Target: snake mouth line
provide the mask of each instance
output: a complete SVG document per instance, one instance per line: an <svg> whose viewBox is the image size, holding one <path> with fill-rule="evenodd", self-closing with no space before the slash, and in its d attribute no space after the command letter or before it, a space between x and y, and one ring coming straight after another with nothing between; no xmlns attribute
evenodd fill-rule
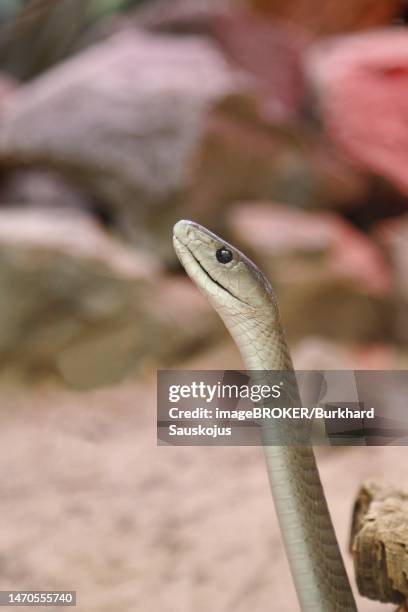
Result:
<svg viewBox="0 0 408 612"><path fill-rule="evenodd" d="M220 283L215 279L209 273L203 266L200 261L199 261L191 250L187 245L183 243L186 248L194 260L205 275L216 285L232 297L238 301L244 304L246 303L244 301L239 298L227 288Z"/></svg>

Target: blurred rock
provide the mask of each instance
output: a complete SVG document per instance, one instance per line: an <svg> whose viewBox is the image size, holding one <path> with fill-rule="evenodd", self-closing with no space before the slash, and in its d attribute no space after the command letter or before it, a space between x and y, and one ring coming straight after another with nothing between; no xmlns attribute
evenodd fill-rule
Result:
<svg viewBox="0 0 408 612"><path fill-rule="evenodd" d="M333 0L329 2L321 0L275 0L245 0L248 5L255 8L266 15L296 23L315 35L327 35L346 31L367 29L389 23L399 18L402 13L402 4L400 0L355 0L351 3L341 3Z"/></svg>
<svg viewBox="0 0 408 612"><path fill-rule="evenodd" d="M298 343L293 351L293 362L296 369L301 370L334 370L339 369L348 370L354 367L350 359L350 351L348 347L338 343L316 335L305 338Z"/></svg>
<svg viewBox="0 0 408 612"><path fill-rule="evenodd" d="M401 296L408 300L408 279L407 275L408 255L408 214L392 220L388 220L377 226L375 236L386 250L391 263L395 283Z"/></svg>
<svg viewBox="0 0 408 612"><path fill-rule="evenodd" d="M152 360L166 366L170 366L179 360L184 359L198 349L209 347L220 338L224 338L227 334L221 321L216 313L189 278L169 276L159 278L152 288L152 297L149 305L152 324L149 335L149 341L154 349L150 349L152 354Z"/></svg>
<svg viewBox="0 0 408 612"><path fill-rule="evenodd" d="M190 283L164 279L156 260L122 245L103 232L100 227L83 215L58 211L26 209L2 209L0 213L0 290L3 297L0 315L0 368L37 376L57 371L70 385L81 388L97 387L119 381L127 374L138 371L149 364L170 361L212 338L219 324L216 316Z"/></svg>
<svg viewBox="0 0 408 612"><path fill-rule="evenodd" d="M213 344L223 335L223 328L218 317L194 286L188 279L156 276L146 295L133 291L131 308L122 322L118 321L110 328L102 325L99 333L95 334L92 329L84 329L82 335L66 345L57 355L57 368L67 383L76 388L85 389L104 386L121 381L127 375L153 370L159 367L173 367L179 360Z"/></svg>
<svg viewBox="0 0 408 612"><path fill-rule="evenodd" d="M19 79L25 80L33 77L53 64L60 61L74 49L83 33L88 23L90 9L88 0L31 0L27 0L21 8L0 30L0 63L2 68Z"/></svg>
<svg viewBox="0 0 408 612"><path fill-rule="evenodd" d="M293 351L293 359L295 368L299 370L380 370L397 368L398 359L395 349L389 345L382 344L354 345L347 345L329 340L326 338L315 335L302 339L295 347Z"/></svg>
<svg viewBox="0 0 408 612"><path fill-rule="evenodd" d="M385 250L389 259L393 272L394 290L396 297L394 308L394 332L396 339L405 344L408 342L408 279L407 275L408 259L408 214L392 220L385 221L376 228L375 236Z"/></svg>
<svg viewBox="0 0 408 612"><path fill-rule="evenodd" d="M150 2L145 3L135 9L134 14L138 22L144 27L165 28L172 24L186 24L199 21L222 11L226 11L237 7L237 0L170 0L150 0Z"/></svg>
<svg viewBox="0 0 408 612"><path fill-rule="evenodd" d="M408 191L407 157L408 145L408 107L405 102L408 89L408 39L405 29L397 28L335 38L316 45L310 52L307 64L310 78L316 90L323 120L330 136L341 152L361 168L384 177L393 183L407 195Z"/></svg>
<svg viewBox="0 0 408 612"><path fill-rule="evenodd" d="M194 219L199 221L204 209L208 214L206 220L215 231L226 232L223 223L229 207L239 201L270 200L285 202L306 209L339 207L366 197L367 183L347 165L340 162L330 154L319 139L307 129L298 124L291 126L275 126L261 120L253 107L234 104L233 108L225 101L212 116L196 162L196 173L189 193L187 213Z"/></svg>
<svg viewBox="0 0 408 612"><path fill-rule="evenodd" d="M2 110L4 104L7 97L18 87L18 82L10 76L4 72L0 72L0 114Z"/></svg>
<svg viewBox="0 0 408 612"><path fill-rule="evenodd" d="M402 363L401 355L397 351L395 345L385 344L379 344L361 345L353 348L353 354L356 365L354 369L369 370L384 370L401 369Z"/></svg>
<svg viewBox="0 0 408 612"><path fill-rule="evenodd" d="M177 211L192 180L193 156L211 108L218 101L237 92L239 79L216 50L207 42L197 37L178 40L173 37L159 36L133 31L119 34L87 50L17 90L7 103L0 129L0 162L29 165L58 170L110 209L116 207L117 223L139 243L173 258L170 236L171 225L181 214Z"/></svg>
<svg viewBox="0 0 408 612"><path fill-rule="evenodd" d="M237 10L237 6L228 8L226 3L217 4L205 3L205 8L199 3L195 6L189 1L165 3L161 12L153 2L152 9L143 10L139 22L149 29L180 34L202 34L210 38L222 51L229 62L249 74L256 84L257 96L262 116L273 123L289 122L299 115L304 101L304 80L303 59L309 40L303 31L292 25L266 19L247 11Z"/></svg>
<svg viewBox="0 0 408 612"><path fill-rule="evenodd" d="M65 180L62 176L55 173L38 170L18 170L14 171L5 172L0 182L0 202L5 203L0 206L22 206L58 209L60 208L86 210L91 211L95 206L84 193L75 188L73 184Z"/></svg>
<svg viewBox="0 0 408 612"><path fill-rule="evenodd" d="M202 38L153 35L132 30L120 33L84 52L17 90L8 100L0 127L0 165L6 170L20 166L57 172L97 204L100 215L107 217L124 234L140 246L173 264L176 260L171 242L171 228L176 219L189 217L222 232L225 213L229 205L238 201L264 198L289 202L303 207L334 206L360 198L367 188L357 173L331 156L319 138L301 125L276 125L262 117L256 92L258 85L254 75L234 70L212 43ZM234 35L237 42L239 27Z"/></svg>
<svg viewBox="0 0 408 612"><path fill-rule="evenodd" d="M232 11L213 19L211 31L214 39L220 46L228 60L249 74L258 83L258 96L262 116L273 123L290 122L300 115L304 101L305 94L304 73L302 62L309 41L302 31L288 24L271 22L250 14Z"/></svg>
<svg viewBox="0 0 408 612"><path fill-rule="evenodd" d="M212 118L208 141L210 159L207 163L205 146L201 165L205 173L199 173L196 180L200 190L206 181L205 170L208 162L211 166L208 174L215 178L219 172L217 168L222 167L225 183L230 177L235 187L235 200L254 198L270 198L290 202L303 207L332 207L355 208L373 196L367 178L329 148L310 125L313 113L305 76L304 59L311 42L309 35L292 23L262 17L258 14L225 2L218 5L212 2L194 3L189 0L179 0L169 3L165 1L150 4L138 14L140 23L149 30L171 32L179 36L196 33L207 36L222 52L230 64L247 74L251 79L256 108L245 116L237 117L236 108ZM214 193L212 198L219 199L224 194Z"/></svg>
<svg viewBox="0 0 408 612"><path fill-rule="evenodd" d="M389 340L390 320L390 273L379 249L365 237L334 214L301 212L286 206L269 203L261 204L254 203L235 207L229 216L229 223L235 244L241 244L244 251L251 253L269 276L278 296L283 320L289 336L293 340L309 335L319 335L344 341L367 342Z"/></svg>

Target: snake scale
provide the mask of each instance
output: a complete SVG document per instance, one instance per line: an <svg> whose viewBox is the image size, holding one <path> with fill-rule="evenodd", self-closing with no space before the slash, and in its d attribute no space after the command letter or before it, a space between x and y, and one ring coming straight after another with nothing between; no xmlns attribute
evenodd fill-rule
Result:
<svg viewBox="0 0 408 612"><path fill-rule="evenodd" d="M356 606L340 552L317 467L313 448L309 445L264 445L265 458L273 497L292 574L302 612L335 612L356 611ZM293 370L292 362L281 324L276 298L269 282L262 272L241 252L195 222L182 220L174 226L173 239L175 250L185 270L221 317L239 349L248 370Z"/></svg>

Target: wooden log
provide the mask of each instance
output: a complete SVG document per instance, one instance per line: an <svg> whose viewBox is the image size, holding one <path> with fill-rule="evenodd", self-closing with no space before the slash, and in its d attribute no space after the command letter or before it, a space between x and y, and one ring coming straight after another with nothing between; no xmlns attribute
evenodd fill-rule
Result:
<svg viewBox="0 0 408 612"><path fill-rule="evenodd" d="M399 490L385 484L374 481L367 481L362 485L355 502L352 522L350 547L352 552L357 585L360 592L363 596L379 601L400 604L403 611L408 600L408 491Z"/></svg>

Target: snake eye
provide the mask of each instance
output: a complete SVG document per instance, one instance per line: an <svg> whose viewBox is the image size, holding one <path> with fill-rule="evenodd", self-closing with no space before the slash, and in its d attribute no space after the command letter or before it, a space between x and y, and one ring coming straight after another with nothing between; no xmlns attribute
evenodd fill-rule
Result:
<svg viewBox="0 0 408 612"><path fill-rule="evenodd" d="M229 263L233 258L233 254L230 250L225 247L220 247L216 252L216 257L219 262L223 264Z"/></svg>

